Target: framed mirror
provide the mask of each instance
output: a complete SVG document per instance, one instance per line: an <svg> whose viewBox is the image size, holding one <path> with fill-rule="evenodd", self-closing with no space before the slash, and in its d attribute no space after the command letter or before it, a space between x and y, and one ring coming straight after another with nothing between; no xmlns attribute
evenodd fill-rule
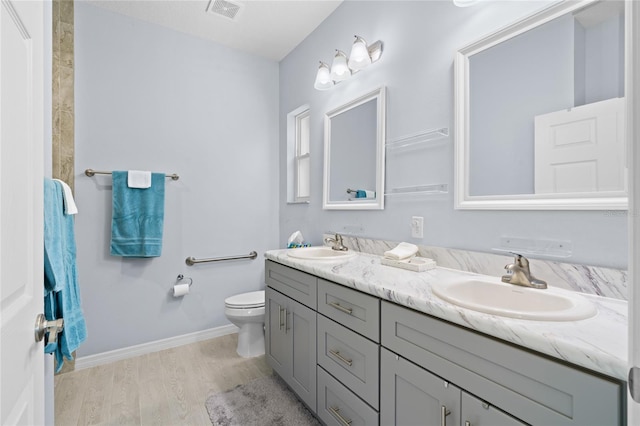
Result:
<svg viewBox="0 0 640 426"><path fill-rule="evenodd" d="M625 52L631 41L625 27L625 1L582 0L561 2L458 50L455 62L456 137L455 142L455 203L457 209L588 210L627 209L627 169L625 131Z"/></svg>
<svg viewBox="0 0 640 426"><path fill-rule="evenodd" d="M368 210L384 208L385 121L385 88L381 87L326 113L324 121L324 165L323 208L341 210Z"/></svg>

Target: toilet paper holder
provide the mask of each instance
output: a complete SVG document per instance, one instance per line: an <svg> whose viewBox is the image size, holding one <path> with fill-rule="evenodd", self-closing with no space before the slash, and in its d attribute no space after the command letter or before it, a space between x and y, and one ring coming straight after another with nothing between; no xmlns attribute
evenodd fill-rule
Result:
<svg viewBox="0 0 640 426"><path fill-rule="evenodd" d="M193 279L189 277L187 277L185 278L183 274L178 274L177 277L176 283L177 283L186 279L190 280L188 284L190 288L193 283Z"/></svg>

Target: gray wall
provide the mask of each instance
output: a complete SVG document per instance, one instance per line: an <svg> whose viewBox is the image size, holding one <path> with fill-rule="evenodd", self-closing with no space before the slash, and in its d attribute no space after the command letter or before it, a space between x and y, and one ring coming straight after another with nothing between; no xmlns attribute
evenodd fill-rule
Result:
<svg viewBox="0 0 640 426"><path fill-rule="evenodd" d="M346 1L280 64L280 158L283 165L286 157L286 113L307 102L311 108L312 197L309 205L286 205L286 167L280 167L280 246L284 245L289 234L299 228L310 242L319 244L324 231L353 232L366 237L409 241L421 244L484 251L497 247L502 235L524 238L569 240L573 242L573 256L565 261L612 267L626 267L627 238L626 215L613 212L458 211L453 208L453 194L387 197L384 211L322 211L322 113L381 85L387 86L387 139L391 140L420 131L453 126L453 57L457 49L544 6L542 2L481 2L475 7L458 8L449 1L402 2L398 1ZM380 61L328 91L317 91L312 87L319 60L330 61L334 49L349 50L355 33L371 42L379 39L384 42L384 51ZM448 143L411 151L411 159L421 180L427 169L430 181L414 183L453 183L453 146L451 137ZM413 239L410 235L410 218L415 214L425 219L424 239ZM387 183L394 178L388 174Z"/></svg>
<svg viewBox="0 0 640 426"><path fill-rule="evenodd" d="M278 204L278 64L154 25L115 14L78 1L75 13L76 79L76 195L79 211L76 221L79 278L89 337L77 352L84 356L225 325L224 299L234 294L263 288L263 252L277 246ZM163 252L161 258L127 259L109 256L109 247L112 193L110 176L85 177L82 172L87 168L102 170L151 170L180 174L180 181L166 180L166 190ZM258 260L216 263L187 267L184 262L186 257L214 257L249 253L252 249L259 252ZM180 300L169 293L179 273L194 278L191 293Z"/></svg>

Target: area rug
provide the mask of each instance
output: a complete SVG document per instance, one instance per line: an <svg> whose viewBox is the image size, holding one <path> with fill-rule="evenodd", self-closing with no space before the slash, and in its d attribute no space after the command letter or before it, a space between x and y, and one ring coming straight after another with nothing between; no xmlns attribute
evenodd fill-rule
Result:
<svg viewBox="0 0 640 426"><path fill-rule="evenodd" d="M253 425L298 426L315 426L320 424L278 376L272 375L249 382L222 393L215 394L208 397L205 404L212 424L216 426L249 426Z"/></svg>

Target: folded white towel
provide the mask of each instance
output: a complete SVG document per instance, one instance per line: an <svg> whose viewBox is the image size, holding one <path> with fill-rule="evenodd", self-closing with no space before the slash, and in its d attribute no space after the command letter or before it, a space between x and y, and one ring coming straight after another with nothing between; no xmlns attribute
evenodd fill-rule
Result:
<svg viewBox="0 0 640 426"><path fill-rule="evenodd" d="M418 247L410 243L402 242L397 246L391 250L384 252L384 257L390 259L396 260L400 260L407 259L415 255L418 251Z"/></svg>
<svg viewBox="0 0 640 426"><path fill-rule="evenodd" d="M376 197L376 192L371 190L365 190L366 198L369 199L375 199Z"/></svg>
<svg viewBox="0 0 640 426"><path fill-rule="evenodd" d="M145 171L129 170L128 175L127 184L129 188L142 188L142 189L151 187L151 171Z"/></svg>
<svg viewBox="0 0 640 426"><path fill-rule="evenodd" d="M53 179L54 181L58 181L61 185L63 190L64 208L64 213L68 215L73 215L78 213L77 205L75 203L71 189L67 183L59 179Z"/></svg>

